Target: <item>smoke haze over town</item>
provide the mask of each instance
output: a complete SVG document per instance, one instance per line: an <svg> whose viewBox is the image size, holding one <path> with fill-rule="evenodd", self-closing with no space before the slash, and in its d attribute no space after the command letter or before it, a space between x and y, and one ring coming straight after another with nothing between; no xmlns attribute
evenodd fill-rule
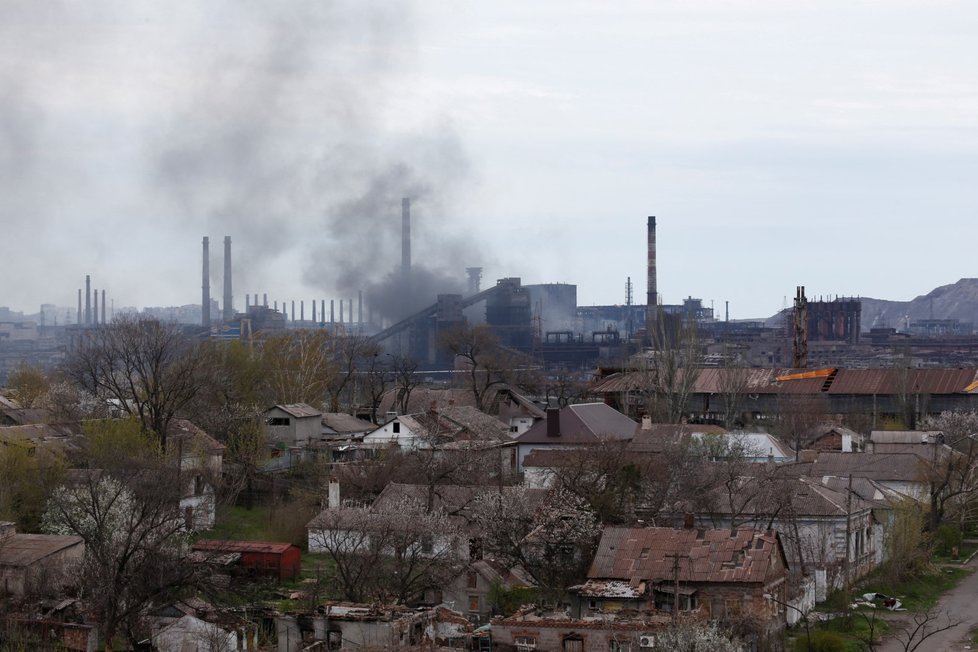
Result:
<svg viewBox="0 0 978 652"><path fill-rule="evenodd" d="M245 293L268 293L270 300L353 299L361 289L382 306L411 300L390 282L400 263L400 201L412 197L415 302L432 303L437 292L462 290L467 266L484 266L484 285L506 276L577 284L579 304L624 304L626 278L631 277L638 303L644 295L646 215L658 216L659 290L668 303L689 295L731 306L731 317L769 316L800 283L812 294L846 294L905 300L974 273L971 246L976 201L970 180L978 162L978 47L973 38L978 9L964 2L827 3L788 5L779 2L599 3L294 2L8 1L0 3L0 250L4 279L0 305L35 313L41 302L72 306L87 273L117 306L176 305L200 302L200 237L212 238L212 297L220 297L220 240L234 240L234 307L243 310Z"/></svg>

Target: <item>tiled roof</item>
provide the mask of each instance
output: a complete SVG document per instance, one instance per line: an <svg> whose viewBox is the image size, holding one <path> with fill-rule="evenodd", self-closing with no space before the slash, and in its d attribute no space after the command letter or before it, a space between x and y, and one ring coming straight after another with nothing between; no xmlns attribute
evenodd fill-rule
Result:
<svg viewBox="0 0 978 652"><path fill-rule="evenodd" d="M641 581L654 582L675 580L678 571L679 582L717 583L721 582L764 583L778 566L777 557L782 554L777 535L744 528L731 530L727 529L618 528L611 527L604 530L594 561L588 573L588 579L621 580L636 584Z"/></svg>
<svg viewBox="0 0 978 652"><path fill-rule="evenodd" d="M918 455L910 453L848 453L833 451L821 451L812 465L810 473L816 477L824 476L865 477L878 481L917 482L925 482L928 476L929 466L926 460Z"/></svg>

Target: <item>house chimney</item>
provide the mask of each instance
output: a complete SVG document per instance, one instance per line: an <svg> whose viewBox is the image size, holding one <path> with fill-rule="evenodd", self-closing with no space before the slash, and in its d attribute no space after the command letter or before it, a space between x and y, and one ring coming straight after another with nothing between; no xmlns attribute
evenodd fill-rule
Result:
<svg viewBox="0 0 978 652"><path fill-rule="evenodd" d="M6 539L16 534L16 523L9 521L0 521L0 545Z"/></svg>
<svg viewBox="0 0 978 652"><path fill-rule="evenodd" d="M686 512L684 515L684 521L683 525L684 529L690 530L694 528L695 522L694 514L690 512Z"/></svg>
<svg viewBox="0 0 978 652"><path fill-rule="evenodd" d="M641 425L641 429L644 431L648 431L652 429L652 419L650 415L643 415Z"/></svg>
<svg viewBox="0 0 978 652"><path fill-rule="evenodd" d="M202 325L205 329L210 327L210 299L209 276L209 238L205 235L202 242L202 254L203 258L202 263Z"/></svg>
<svg viewBox="0 0 978 652"><path fill-rule="evenodd" d="M336 509L340 508L340 484L336 479L331 479L328 484L327 508Z"/></svg>
<svg viewBox="0 0 978 652"><path fill-rule="evenodd" d="M560 429L560 417L558 408L550 408L548 407L546 411L546 419L547 437L560 437L561 434Z"/></svg>
<svg viewBox="0 0 978 652"><path fill-rule="evenodd" d="M223 313L223 320L228 321L232 320L234 316L233 312L232 281L231 242L231 236L225 236L224 241L224 280Z"/></svg>

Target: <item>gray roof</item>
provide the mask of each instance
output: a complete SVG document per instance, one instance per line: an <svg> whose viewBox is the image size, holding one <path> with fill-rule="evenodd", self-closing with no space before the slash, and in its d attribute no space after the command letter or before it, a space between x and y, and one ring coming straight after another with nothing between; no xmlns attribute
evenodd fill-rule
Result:
<svg viewBox="0 0 978 652"><path fill-rule="evenodd" d="M355 434L367 432L376 428L375 424L370 422L345 413L322 413L322 425L339 434Z"/></svg>
<svg viewBox="0 0 978 652"><path fill-rule="evenodd" d="M638 423L604 403L575 404L561 409L556 413L559 420L559 435L555 437L548 436L548 420L553 412L548 413L546 418L538 422L517 438L520 444L591 444L603 439L631 440L639 427Z"/></svg>
<svg viewBox="0 0 978 652"><path fill-rule="evenodd" d="M277 408L297 418L314 417L318 417L322 415L322 412L305 403L298 403L294 404L278 404L272 407Z"/></svg>
<svg viewBox="0 0 978 652"><path fill-rule="evenodd" d="M923 482L927 480L929 465L925 459L914 453L848 453L832 451L821 451L811 466L811 475L817 477L823 476L864 477L883 482Z"/></svg>
<svg viewBox="0 0 978 652"><path fill-rule="evenodd" d="M27 567L51 555L76 546L83 545L83 539L79 536L65 536L34 534L14 534L0 540L0 566L15 567Z"/></svg>

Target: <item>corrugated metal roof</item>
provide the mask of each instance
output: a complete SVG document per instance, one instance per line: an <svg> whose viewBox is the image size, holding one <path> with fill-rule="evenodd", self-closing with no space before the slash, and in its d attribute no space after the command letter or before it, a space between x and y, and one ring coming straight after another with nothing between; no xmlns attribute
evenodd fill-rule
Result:
<svg viewBox="0 0 978 652"><path fill-rule="evenodd" d="M978 368L872 369L836 369L834 377L830 374L809 377L812 372L802 369L759 369L702 368L698 373L693 392L699 394L723 394L734 390L752 394L816 394L820 393L862 395L911 393L916 394L949 394L978 392ZM599 395L641 391L649 387L650 381L643 373L638 371L612 375L596 384L592 391ZM776 380L787 377L791 379Z"/></svg>
<svg viewBox="0 0 978 652"><path fill-rule="evenodd" d="M192 549L198 551L221 552L248 553L261 553L282 554L291 548L296 547L293 544L282 542L248 541L204 540L199 540L193 544Z"/></svg>

